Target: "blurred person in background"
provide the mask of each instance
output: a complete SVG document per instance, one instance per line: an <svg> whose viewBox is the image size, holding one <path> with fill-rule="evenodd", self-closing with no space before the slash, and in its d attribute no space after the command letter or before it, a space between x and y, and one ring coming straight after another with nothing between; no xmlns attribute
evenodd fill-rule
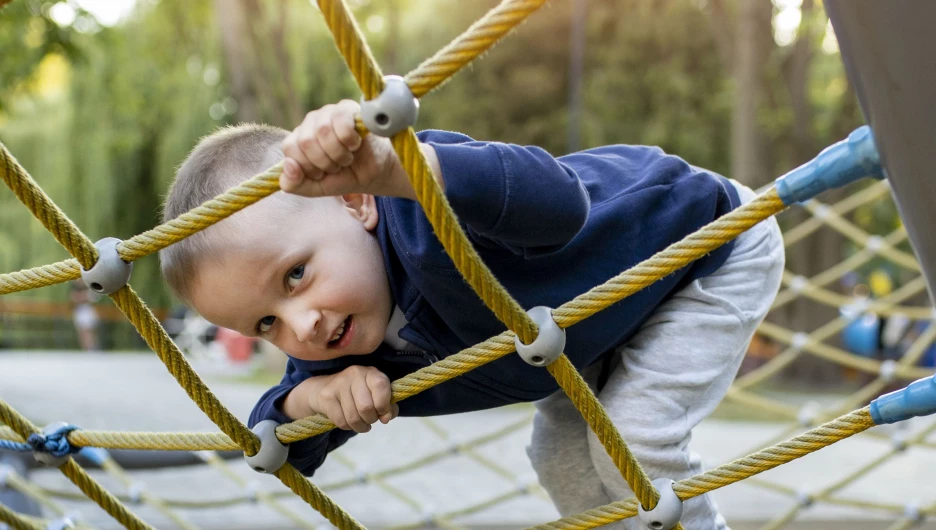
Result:
<svg viewBox="0 0 936 530"><path fill-rule="evenodd" d="M74 324L77 332L80 348L85 351L100 351L100 346L98 334L99 318L93 303L97 297L81 280L77 279L70 283L70 301L73 307L72 315Z"/></svg>

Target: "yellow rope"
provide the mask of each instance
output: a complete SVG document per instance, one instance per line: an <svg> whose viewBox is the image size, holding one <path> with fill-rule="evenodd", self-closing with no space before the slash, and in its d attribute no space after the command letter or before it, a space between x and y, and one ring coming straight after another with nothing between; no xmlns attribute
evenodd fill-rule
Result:
<svg viewBox="0 0 936 530"><path fill-rule="evenodd" d="M463 34L405 76L405 81L416 98L420 98L446 81L458 71L490 48L498 41L514 29L527 17L545 4L547 0L505 0L469 27Z"/></svg>
<svg viewBox="0 0 936 530"><path fill-rule="evenodd" d="M291 464L286 464L275 473L278 478L294 492L313 507L334 525L341 529L363 529L364 527L307 479L303 476Z"/></svg>
<svg viewBox="0 0 936 530"><path fill-rule="evenodd" d="M46 530L46 526L42 524L34 522L13 511L0 502L0 522L5 523L15 530Z"/></svg>
<svg viewBox="0 0 936 530"><path fill-rule="evenodd" d="M673 489L681 499L685 500L725 486L799 458L874 426L869 410L865 407L820 426L792 439L691 478L678 482Z"/></svg>
<svg viewBox="0 0 936 530"><path fill-rule="evenodd" d="M143 302L128 285L111 295L116 304L127 316L153 351L157 354L188 395L211 420L249 455L255 454L259 449L259 439L226 408L203 382ZM339 528L361 528L360 524L323 493L310 483L289 463L275 473L284 483Z"/></svg>
<svg viewBox="0 0 936 530"><path fill-rule="evenodd" d="M414 131L410 128L395 135L392 139L394 149L409 177L421 205L437 237L459 271L484 302L507 327L518 335L525 344L531 343L536 335L536 327L525 311L509 294L484 263L458 223L456 216L435 178L419 147L419 143Z"/></svg>
<svg viewBox="0 0 936 530"><path fill-rule="evenodd" d="M467 239L424 158L411 128L393 137L393 146L438 237L460 272L487 305L510 330L393 383L394 401L398 401L512 352L514 332L525 342L533 341L537 327L489 271ZM193 370L141 300L128 286L111 296L193 400L225 433L130 433L75 430L68 439L77 445L178 450L193 448L258 450L258 439L227 410ZM693 262L759 222L785 208L774 190L770 191L643 262L553 311L553 316L562 328L571 326ZM0 276L0 295L58 283L78 277L80 264L88 268L97 260L94 246L42 191L0 143L1 176L17 196L76 259ZM676 484L676 493L684 500L757 474L819 449L873 426L866 408L837 419L800 436ZM416 98L426 94L493 45L543 4L545 0L505 0L450 44L405 77ZM129 262L179 241L278 190L279 165L180 217L122 243L117 250ZM653 508L659 496L588 386L564 355L547 368L582 413L643 505ZM341 53L367 99L373 99L383 88L382 74L343 0L318 0ZM816 221L787 238L788 242L805 236L823 223L862 245L872 241L866 233L840 216L881 193L879 186L831 209L814 202L807 205ZM276 473L285 484L340 528L361 528L358 523L288 464ZM129 528L148 528L70 460L60 469L88 495ZM635 515L637 502L630 498L543 526L551 528L587 528ZM314 417L278 427L277 436L284 442L296 441L335 427L322 417ZM811 334L810 352L845 364L873 370L842 351L816 344L823 335L841 327L838 321ZM26 438L36 427L0 400L0 419L13 428L0 430L0 436ZM874 252L911 269L919 267L910 255L892 247L906 234L897 234ZM830 306L845 299L821 288L834 272L828 271L803 293ZM875 466L876 460L822 493L827 495ZM12 519L30 529L33 523L0 507L0 519ZM450 528L449 518L476 509L468 508L437 517L437 524ZM863 399L881 388L880 378L855 395ZM485 507L519 494L514 492L477 504ZM778 527L796 515L794 509L772 523ZM735 391L733 397L754 402L761 398ZM908 361L898 366L903 375L914 372ZM791 416L792 411L774 406L778 412ZM156 499L154 504L165 509L165 502ZM765 399L758 406L772 408ZM901 291L917 287L910 282ZM782 303L796 298L793 292ZM777 329L773 335L786 337Z"/></svg>
<svg viewBox="0 0 936 530"><path fill-rule="evenodd" d="M394 149L414 188L417 197L438 238L457 268L485 303L506 326L517 333L525 343L532 342L536 330L535 326L517 302L513 300L484 264L458 224L456 217L419 148L419 143L412 129L408 128L394 136L392 140ZM366 99L374 99L383 88L382 74L348 8L343 0L319 0L319 6L333 35L338 49L358 83Z"/></svg>
<svg viewBox="0 0 936 530"><path fill-rule="evenodd" d="M595 288L554 310L553 315L560 327L568 327L629 296L657 279L677 270L717 248L760 221L786 208L772 189L766 193L711 223L650 258ZM505 332L398 380L392 384L394 400L399 401L462 374L514 351L514 333ZM291 443L329 430L335 426L322 417L316 416L281 425L277 429L278 438L284 443Z"/></svg>
<svg viewBox="0 0 936 530"><path fill-rule="evenodd" d="M92 499L112 517L126 527L133 530L152 528L134 514L115 497L108 492L85 472L73 459L70 458L58 469L65 475L88 497ZM28 439L30 434L38 433L40 431L31 422L20 414L2 399L0 399L0 422L10 427L23 439Z"/></svg>
<svg viewBox="0 0 936 530"><path fill-rule="evenodd" d="M383 75L356 22L344 0L318 0L318 5L333 36L335 44L366 99L370 100L378 96L384 88Z"/></svg>
<svg viewBox="0 0 936 530"><path fill-rule="evenodd" d="M148 345L158 356L172 375L201 410L226 434L251 456L259 450L259 441L255 435L228 410L205 384L150 311L130 286L126 286L110 296L115 303L134 325Z"/></svg>
<svg viewBox="0 0 936 530"><path fill-rule="evenodd" d="M242 209L279 190L278 180L283 165L279 163L259 174L192 210L176 218L153 229L120 243L118 251L122 259L129 262L155 252L202 230Z"/></svg>
<svg viewBox="0 0 936 530"><path fill-rule="evenodd" d="M564 328L573 325L644 288L700 258L736 237L759 222L785 209L775 189L771 189L750 202L732 211L646 260L597 287L554 310L553 315L560 326Z"/></svg>
<svg viewBox="0 0 936 530"><path fill-rule="evenodd" d="M866 430L874 425L867 406L818 427L799 436L701 474L680 481L674 484L674 490L678 497L684 501L774 468ZM542 529L560 529L564 530L592 528L637 515L635 498L613 503L533 528Z"/></svg>
<svg viewBox="0 0 936 530"><path fill-rule="evenodd" d="M574 404L602 444L641 504L649 510L654 508L659 500L659 494L652 485L650 480L628 448L620 434L595 395L579 373L564 354L547 368Z"/></svg>
<svg viewBox="0 0 936 530"><path fill-rule="evenodd" d="M17 197L49 231L61 245L77 258L78 262L87 269L93 265L97 258L97 252L92 243L41 189L10 153L4 144L0 143L0 176Z"/></svg>
<svg viewBox="0 0 936 530"><path fill-rule="evenodd" d="M775 192L770 191L720 218L654 256L556 309L553 313L560 327L568 327L643 288L658 277L662 277L691 263L770 215L784 208ZM514 351L514 333L505 332L398 380L392 383L394 401L400 401ZM74 431L68 438L77 445L116 448L153 449L235 449L230 439L219 434L165 433L114 433L98 431ZM170 371L179 381L197 381L198 377L178 350L135 294L122 295L123 290L113 296L130 297L134 302L119 302L119 306L140 306L129 313L146 312L148 317L134 316L130 319L149 331L142 335L161 358L165 357ZM315 416L278 426L277 437L284 443L295 442L330 430L335 426L322 416ZM213 404L210 408L223 407L205 386L195 394L212 397L200 397L196 402L210 400ZM250 180L257 182L269 177L266 173ZM216 199L224 204L231 201ZM164 347L169 349L169 353L161 351Z"/></svg>
<svg viewBox="0 0 936 530"><path fill-rule="evenodd" d="M258 438L222 404L195 372L162 327L136 293L128 285L109 296L131 321L152 350L156 353L189 396L215 424L248 454L255 454L259 448ZM97 257L92 244L51 201L0 143L0 157L4 163L0 173L7 184L33 213L79 261L86 268L90 268ZM183 224L179 234L200 229L237 210L277 190L269 183L280 170L275 166L266 172L248 181L249 185L237 187L248 191L242 195L230 194L231 199L196 209L195 215L183 215L178 222ZM288 464L277 473L287 485L335 524L347 529L358 524L330 499L308 483L293 467ZM61 469L89 495L126 526L134 528L150 528L134 516L114 497L91 479L70 459ZM6 406L7 417L0 418L24 437L35 431L35 427ZM166 243L178 235L169 231L159 244ZM206 211L205 221L200 220L198 210Z"/></svg>
<svg viewBox="0 0 936 530"><path fill-rule="evenodd" d="M168 502L164 499L144 489L139 494L135 502L143 502L148 504L167 517L178 527L183 530L198 530L198 527L181 516L171 509ZM135 483L134 479L115 461L108 454L103 460L101 467L111 476L117 479L125 488L129 489L133 487Z"/></svg>
<svg viewBox="0 0 936 530"><path fill-rule="evenodd" d="M70 444L83 447L96 447L112 449L140 449L166 451L182 451L205 450L223 451L240 450L240 446L224 433L128 432L76 430L69 433L68 438Z"/></svg>
<svg viewBox="0 0 936 530"><path fill-rule="evenodd" d="M8 294L52 285L80 278L80 266L74 258L65 261L10 273L0 275L0 295Z"/></svg>

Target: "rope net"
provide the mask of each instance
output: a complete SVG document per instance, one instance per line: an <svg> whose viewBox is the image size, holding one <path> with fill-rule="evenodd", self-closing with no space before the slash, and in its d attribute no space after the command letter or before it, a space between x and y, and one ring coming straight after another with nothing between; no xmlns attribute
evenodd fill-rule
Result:
<svg viewBox="0 0 936 530"><path fill-rule="evenodd" d="M866 403L895 380L912 380L932 374L915 366L936 334L931 328L922 333L900 361L890 363L859 357L827 343L850 322L844 315L807 334L766 321L759 333L788 348L737 381L726 399L797 422L763 449L675 485L676 494L684 500L764 472L873 427ZM394 135L392 144L438 237L460 272L508 331L392 383L394 401L399 401L514 351L514 336L529 344L537 335L536 325L484 265L461 229L452 210L421 153L412 128ZM228 467L213 451L240 450L251 456L259 449L259 440L208 388L136 293L127 285L110 296L193 401L220 428L220 433L166 433L75 430L66 435L72 447L197 451L208 465L246 489L251 485ZM854 301L827 287L878 256L916 274L916 278L861 309L883 315L905 314L914 318L931 319L929 307L900 305L926 290L913 255L897 247L907 239L902 228L883 236L870 235L845 217L847 213L887 194L887 183L877 183L831 207L812 200L804 206L812 217L785 234L788 247L827 225L864 249L812 278L786 273L775 311L801 298L837 308ZM562 329L581 321L714 250L757 223L786 209L773 188L654 256L555 309L552 315ZM547 367L601 441L636 496L546 524L540 528L590 528L636 515L638 503L652 510L660 496L591 391L565 355ZM315 526L282 502L283 493L252 491L236 497L202 501L166 498L138 488L130 475L105 454L98 457L107 477L125 493L113 496L70 458L59 468L85 495L126 528L151 528L125 505L142 504L152 507L181 528L196 528L173 508L204 508L261 502L302 528ZM0 275L0 295L74 280L98 258L93 244L46 195L1 143L0 177L75 259ZM512 472L475 449L529 425L527 417L500 430L401 465L330 484L315 485L287 464L275 474L283 484L340 529L362 526L326 494L362 482L376 486L418 512L427 513L425 505L385 480L458 453L512 482ZM752 390L805 355L826 359L873 378L843 402L817 410L805 419L801 410ZM546 0L505 0L450 44L405 77L416 98L426 94L478 57L543 4ZM278 190L279 164L180 217L117 245L124 261L133 261L192 235ZM373 99L383 88L383 77L344 0L319 0L319 5L338 48L365 97ZM454 511L433 514L412 525L457 526L453 520L526 495L546 496L536 485L522 484L508 491ZM816 501L850 504L838 491L888 460L881 456L834 485L811 493L767 526L776 529L791 521L802 508ZM62 489L37 487L5 468L2 483L30 497L59 516L65 513L53 499L75 499L76 493ZM0 398L0 439L21 443L38 429ZM323 415L278 426L276 433L282 443L298 441L335 428ZM880 504L872 508L904 515L892 528L903 528L925 514L936 513L936 505L921 506L911 513L906 506ZM46 523L0 506L0 521L15 528L44 528ZM909 445L935 446L926 440L929 429L894 446L895 454ZM763 480L757 484L797 498L798 492ZM430 419L423 423L444 440L446 432ZM351 468L356 464L339 451L334 458ZM802 426L815 427L796 436Z"/></svg>

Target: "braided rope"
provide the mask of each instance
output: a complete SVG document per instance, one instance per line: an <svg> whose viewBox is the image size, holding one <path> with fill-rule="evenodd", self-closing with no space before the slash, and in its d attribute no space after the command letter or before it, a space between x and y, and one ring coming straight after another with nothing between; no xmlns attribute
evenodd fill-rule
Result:
<svg viewBox="0 0 936 530"><path fill-rule="evenodd" d="M2 295L34 289L74 280L80 277L80 266L76 259L71 259L38 267L0 275L0 295Z"/></svg>
<svg viewBox="0 0 936 530"><path fill-rule="evenodd" d="M441 85L456 73L490 48L515 28L530 15L546 3L546 0L504 0L472 25L453 41L430 58L426 60L405 76L405 81L415 97L419 98Z"/></svg>
<svg viewBox="0 0 936 530"><path fill-rule="evenodd" d="M187 433L165 432L130 432L77 430L69 433L68 438L70 444L83 447L97 447L111 449L140 449L164 451L181 451L204 450L222 451L241 450L240 446L224 433Z"/></svg>
<svg viewBox="0 0 936 530"><path fill-rule="evenodd" d="M201 410L248 454L253 456L259 449L259 439L223 405L192 368L181 352L143 302L128 285L111 295L115 303L128 317L152 350L156 352L167 368ZM364 528L331 499L308 481L289 463L276 472L281 481L339 528Z"/></svg>
<svg viewBox="0 0 936 530"><path fill-rule="evenodd" d="M546 367L573 403L601 443L641 504L649 510L654 508L661 497L652 484L650 479L627 446L616 427L591 389L566 356L562 354L556 361Z"/></svg>
<svg viewBox="0 0 936 530"><path fill-rule="evenodd" d="M673 488L678 497L684 501L734 483L787 463L875 426L866 407L843 416L794 438L721 466L717 468L675 483ZM613 503L545 524L532 527L538 529L560 529L564 530L592 528L636 515L636 499L630 499Z"/></svg>
<svg viewBox="0 0 936 530"><path fill-rule="evenodd" d="M333 36L335 44L366 99L373 99L379 95L384 87L383 75L367 43L362 37L362 33L344 0L318 0L318 5L324 17L326 23Z"/></svg>
<svg viewBox="0 0 936 530"><path fill-rule="evenodd" d="M68 459L59 469L67 477L88 497L93 500L112 517L126 527L133 530L152 528L133 513L115 497L104 489L101 485L89 476L72 458ZM31 435L39 432L36 426L9 405L4 400L0 399L0 421L13 429L22 439L27 439Z"/></svg>
<svg viewBox="0 0 936 530"><path fill-rule="evenodd" d="M5 523L15 530L46 530L46 526L38 522L35 522L13 511L0 502L0 522Z"/></svg>
<svg viewBox="0 0 936 530"><path fill-rule="evenodd" d="M249 452L256 449L256 439L217 399L194 372L136 294L128 287L112 296L188 394L226 434L76 432L69 436L87 442L98 438L132 446L149 443L174 450L195 445L226 449L240 446ZM757 222L784 209L773 189L750 204L757 206L735 211L653 257L556 309L553 315L562 328L571 326L684 266L730 240ZM528 343L536 333L535 326L482 263L466 239L423 158L411 129L393 138L394 147L441 242L461 272L495 314ZM58 283L78 277L79 263L91 266L97 255L89 240L54 205L0 143L4 182L77 259L0 276L0 295ZM872 426L867 409L861 409L798 437L677 484L676 491L685 500L791 461ZM505 35L544 1L505 1L453 42L406 77L417 97L426 94ZM281 167L275 167L247 182L259 184L242 197L219 196L217 204L204 206L119 245L120 256L129 262L189 236L279 189L276 182ZM581 411L644 506L654 506L658 495L580 376L564 356L549 370ZM353 18L342 0L320 0L319 4L335 36L336 43L368 100L382 90L382 76ZM513 332L506 332L460 353L394 384L395 402L513 351ZM361 526L288 465L276 473L285 484L342 529ZM862 230L839 215L884 189L876 188L830 210L814 202L807 205L818 225L828 225L852 240L869 246L872 241ZM635 499L604 506L543 527L591 527L635 514ZM309 418L278 428L279 437L301 439L334 427L321 418ZM892 247L907 235L896 231L892 241L866 254L877 254L915 271L920 269L911 256ZM810 343L809 352L871 372L881 365L853 360L846 352ZM833 273L829 272L803 293L829 306L844 299L820 287ZM84 491L96 486L71 459L61 469ZM36 428L13 411L0 414L0 420L10 423L17 437ZM826 496L879 464L880 458L822 492ZM858 401L881 390L883 383L880 377L851 398ZM924 352L921 345L898 366L902 376L912 372L912 361ZM835 322L810 335L815 342L841 324ZM795 508L774 521L770 527L780 527L796 515ZM123 507L112 497L103 501L109 512ZM461 509L436 518L439 524L469 509ZM513 496L515 492L477 504L484 507ZM810 225L786 240L806 237L813 229ZM907 520L896 523L894 528L907 526ZM737 391L733 395L754 398Z"/></svg>
<svg viewBox="0 0 936 530"><path fill-rule="evenodd" d="M55 238L58 242L77 258L78 262L87 269L93 265L97 258L97 252L92 243L42 190L2 143L0 143L0 177L19 199Z"/></svg>
<svg viewBox="0 0 936 530"><path fill-rule="evenodd" d="M242 209L279 190L278 180L282 169L282 163L278 163L257 175L213 199L182 215L153 229L118 244L118 253L124 261L130 262L155 252L206 228Z"/></svg>

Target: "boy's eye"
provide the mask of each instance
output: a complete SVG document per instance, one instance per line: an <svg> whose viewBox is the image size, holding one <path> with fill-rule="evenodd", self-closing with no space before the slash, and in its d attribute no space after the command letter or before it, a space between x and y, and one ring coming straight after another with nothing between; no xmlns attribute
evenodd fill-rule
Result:
<svg viewBox="0 0 936 530"><path fill-rule="evenodd" d="M303 278L305 265L298 265L291 270L289 274L287 279L287 283L290 288L294 288L298 286L302 278Z"/></svg>
<svg viewBox="0 0 936 530"><path fill-rule="evenodd" d="M275 321L275 316L267 316L263 318L258 322L257 329L259 333L263 333L269 330L272 326Z"/></svg>

